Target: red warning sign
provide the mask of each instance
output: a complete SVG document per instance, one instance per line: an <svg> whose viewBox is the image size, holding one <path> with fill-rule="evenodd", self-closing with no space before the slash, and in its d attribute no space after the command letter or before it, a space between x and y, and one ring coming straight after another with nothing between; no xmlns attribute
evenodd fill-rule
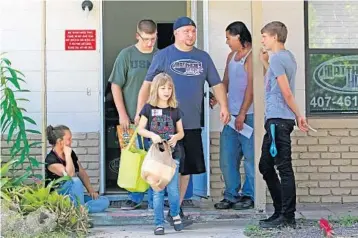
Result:
<svg viewBox="0 0 358 238"><path fill-rule="evenodd" d="M65 30L65 50L96 50L96 30Z"/></svg>

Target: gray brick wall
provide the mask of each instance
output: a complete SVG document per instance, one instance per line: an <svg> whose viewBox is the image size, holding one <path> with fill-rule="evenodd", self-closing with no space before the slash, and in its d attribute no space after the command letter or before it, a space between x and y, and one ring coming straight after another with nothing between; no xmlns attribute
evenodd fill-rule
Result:
<svg viewBox="0 0 358 238"><path fill-rule="evenodd" d="M297 131L293 132L292 137L292 151L293 167L295 172L297 195L297 201L300 203L341 203L358 202L358 119L347 121L341 120L325 120L315 119L311 124L319 131L304 133ZM211 135L211 193L215 201L221 199L224 186L223 180L219 165L220 133L214 131ZM267 191L267 203L272 202ZM257 178L262 180L262 177Z"/></svg>
<svg viewBox="0 0 358 238"><path fill-rule="evenodd" d="M94 189L98 189L99 187L100 165L99 167L100 155L100 137L99 132L91 132L89 133L73 133L73 140L72 147L78 156L79 160L81 164L86 170L89 176ZM13 146L11 141L9 145L5 142L6 135L3 135L1 142L1 154L2 162L8 161L10 157L9 147ZM31 149L31 155L35 156L41 162L41 147ZM41 141L41 135L30 135L29 138L30 142ZM24 166L19 167L14 174L19 175L24 174L24 169L28 166L25 162ZM37 172L41 174L41 169L38 169ZM47 148L50 149L50 147Z"/></svg>

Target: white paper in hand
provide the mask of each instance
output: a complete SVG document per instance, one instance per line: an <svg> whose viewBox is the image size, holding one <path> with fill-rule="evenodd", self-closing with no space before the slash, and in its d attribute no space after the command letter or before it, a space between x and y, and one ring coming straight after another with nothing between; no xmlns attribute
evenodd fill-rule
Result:
<svg viewBox="0 0 358 238"><path fill-rule="evenodd" d="M237 131L241 134L248 138L249 140L251 137L253 132L253 128L248 125L244 123L243 128L241 131L236 130L235 126L235 122L236 118L233 116L231 116L231 119L229 123L228 124L230 127Z"/></svg>

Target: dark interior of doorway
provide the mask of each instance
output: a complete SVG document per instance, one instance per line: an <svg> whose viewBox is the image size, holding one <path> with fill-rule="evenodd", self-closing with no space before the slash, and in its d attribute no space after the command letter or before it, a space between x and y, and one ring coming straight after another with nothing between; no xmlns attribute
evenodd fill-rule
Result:
<svg viewBox="0 0 358 238"><path fill-rule="evenodd" d="M162 49L174 43L173 28L173 23L158 23L157 25L158 31L157 49Z"/></svg>
<svg viewBox="0 0 358 238"><path fill-rule="evenodd" d="M121 189L117 186L117 182L119 166L120 158L120 152L119 145L116 128L118 124L119 118L113 99L110 87L110 84L108 84L105 91L105 136L105 164L106 168L105 172L106 182L106 193L113 193L124 192L125 190ZM157 23L158 33L157 48L162 49L174 43L173 30L173 23Z"/></svg>

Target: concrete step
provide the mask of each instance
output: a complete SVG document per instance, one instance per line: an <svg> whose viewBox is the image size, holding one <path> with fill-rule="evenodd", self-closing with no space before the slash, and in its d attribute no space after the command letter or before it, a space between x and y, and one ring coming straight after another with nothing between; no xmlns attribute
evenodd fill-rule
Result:
<svg viewBox="0 0 358 238"><path fill-rule="evenodd" d="M137 225L148 225L153 224L154 216L153 210L143 209L127 211L123 210L119 208L109 208L106 212L102 213L96 213L91 215L90 217L95 226L114 226ZM265 213L258 213L253 209L240 211L232 210L217 210L205 207L198 208L187 208L184 210L185 216L186 215L196 223L200 223L212 221L242 220L261 219L266 217ZM169 209L165 209L165 217L166 215Z"/></svg>

